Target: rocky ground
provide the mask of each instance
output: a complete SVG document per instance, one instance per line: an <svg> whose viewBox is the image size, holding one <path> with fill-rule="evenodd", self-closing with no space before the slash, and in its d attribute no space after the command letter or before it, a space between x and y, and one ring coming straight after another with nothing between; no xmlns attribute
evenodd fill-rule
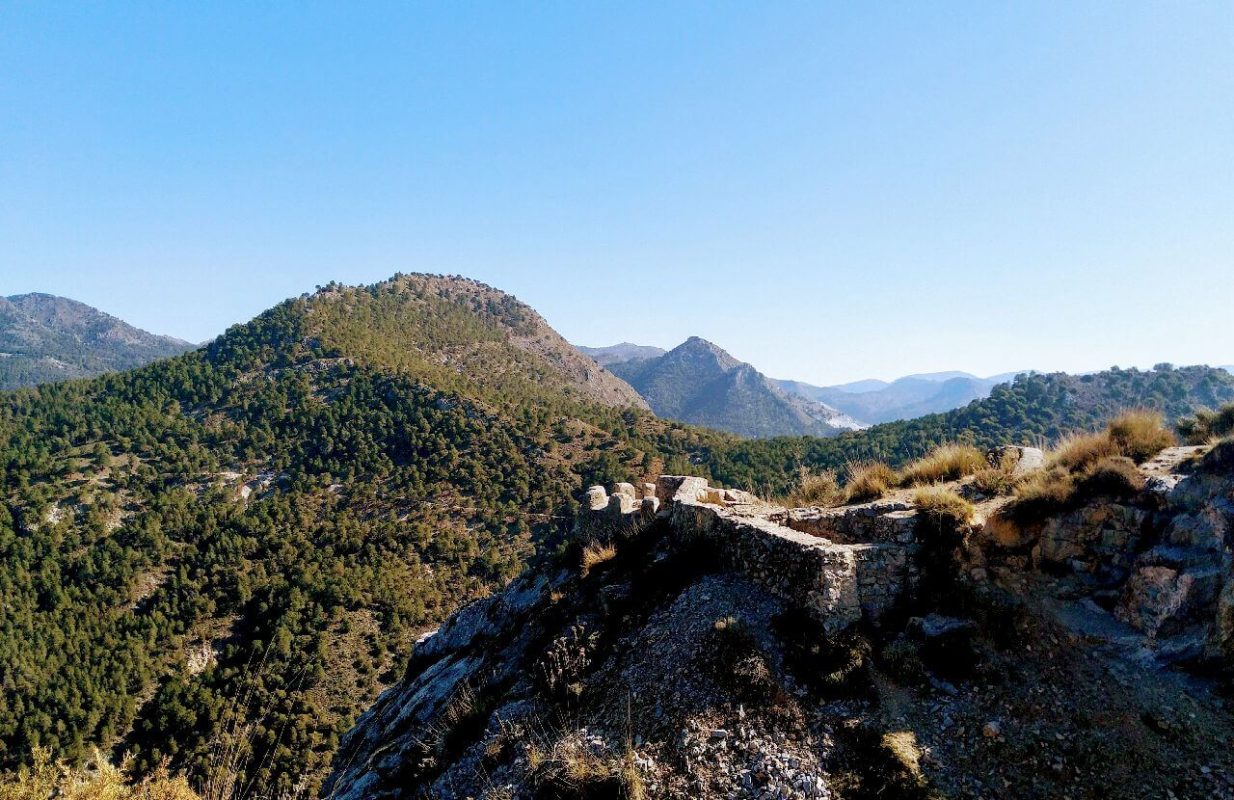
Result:
<svg viewBox="0 0 1234 800"><path fill-rule="evenodd" d="M1203 503L1183 496L1169 520L1153 516L1168 505L1159 494L1079 511L1065 559L1052 563L1047 524L1033 528L1034 542L993 547L980 567L959 556L951 581L929 576L911 606L843 633L830 632L792 603L704 549L670 547L664 521L599 553L570 553L518 580L505 594L474 604L418 647L404 682L386 694L347 739L331 788L337 797L542 798L1069 798L1234 798L1234 716L1225 678L1212 659L1177 659L1151 634L1118 618L1119 606L1161 602L1125 588L1161 536L1210 533L1212 505L1227 502L1230 480L1202 480ZM1135 550L1115 577L1090 568L1118 543ZM1145 467L1151 477L1169 478L1194 454L1178 450ZM1214 631L1166 593L1167 606L1182 630ZM982 518L1002 501L979 500Z"/></svg>

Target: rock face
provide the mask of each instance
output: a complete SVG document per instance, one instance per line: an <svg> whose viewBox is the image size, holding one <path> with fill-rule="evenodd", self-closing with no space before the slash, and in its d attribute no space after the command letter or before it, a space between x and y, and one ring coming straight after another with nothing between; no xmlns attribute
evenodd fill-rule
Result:
<svg viewBox="0 0 1234 800"><path fill-rule="evenodd" d="M1147 478L1144 490L1126 499L1097 499L1080 508L1056 515L1036 525L1015 525L999 519L985 525L974 548L979 566L1007 585L1024 592L1027 580L1036 576L1039 589L1068 603L1087 604L1085 619L1092 624L1102 612L1109 616L1107 629L1124 644L1134 644L1141 655L1169 662L1231 657L1231 609L1234 596L1231 548L1234 543L1234 476L1210 460L1189 471L1180 471L1183 460L1196 454L1195 448L1172 448L1143 466Z"/></svg>
<svg viewBox="0 0 1234 800"><path fill-rule="evenodd" d="M521 728L545 712L542 698L575 696L591 673L614 675L589 682L592 686L625 685L632 677L624 658L648 656L656 662L638 670L639 705L652 731L683 715L707 693L690 661L715 648L712 620L724 619L738 603L744 621L753 616L769 629L774 613L804 612L820 635L837 634L863 622L875 625L898 604L908 601L918 584L913 514L898 506L889 525L868 508L827 515L768 506L747 493L712 487L702 478L663 475L655 484L590 489L573 538L579 550L618 544L618 550L638 549L633 575L609 578L593 595L567 571L528 572L502 594L471 604L416 647L404 682L385 693L345 740L326 794L338 798L410 797L409 787L432 788L431 796L466 797L475 789L470 775L502 729ZM832 796L812 754L787 752L750 719L748 724L683 737L682 745L718 759L718 751L741 745L731 756L747 766L735 770L723 796L741 797L761 786L784 784L786 798ZM501 725L482 734L488 743L463 753L444 753L449 746L432 733L478 703L502 703ZM655 645L622 647L606 653L615 634L600 618L642 619L628 635L653 637ZM618 758L612 737L589 734L590 742L556 743L553 748L588 747L594 758ZM597 687L596 707L630 702ZM539 755L525 753L506 769L525 773ZM653 703L643 694L672 690ZM844 542L828 540L822 532L835 530ZM673 649L693 640L700 651ZM655 758L635 751L635 756L652 764ZM476 699L489 693L505 700Z"/></svg>
<svg viewBox="0 0 1234 800"><path fill-rule="evenodd" d="M982 520L945 529L897 499L843 508L782 508L691 476L662 476L654 483L588 489L566 554L520 576L504 592L473 603L415 646L405 678L384 694L344 740L325 794L333 798L618 797L828 798L842 796L835 771L848 770L843 785L860 796L927 798L933 785L945 796L987 796L991 786L1024 797L1084 796L1095 772L1118 776L1117 790L1202 797L1234 783L1234 760L1225 756L1234 724L1209 706L1187 705L1192 732L1178 757L1160 758L1154 738L1175 723L1184 694L1160 668L1161 663L1234 655L1234 592L1228 545L1234 477L1201 468L1189 474L1160 471L1166 479L1129 499L1096 501L1008 535ZM872 699L892 676L906 687L888 708ZM1194 776L1196 763L1222 765Z"/></svg>

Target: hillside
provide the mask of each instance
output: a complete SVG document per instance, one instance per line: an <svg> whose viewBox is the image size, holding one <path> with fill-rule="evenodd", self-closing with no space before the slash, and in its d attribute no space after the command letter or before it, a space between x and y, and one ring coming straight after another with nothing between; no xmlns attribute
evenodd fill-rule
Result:
<svg viewBox="0 0 1234 800"><path fill-rule="evenodd" d="M147 333L89 306L66 298L36 293L0 298L0 390L121 371L191 350L195 346L178 339Z"/></svg>
<svg viewBox="0 0 1234 800"><path fill-rule="evenodd" d="M1234 520L1227 498L1234 488L1229 441L1215 449L1170 447L1138 466L1120 455L1100 469L1116 469L1123 482L1090 482L1074 505L1020 525L1004 514L1012 499L987 493L976 475L865 506L784 508L686 476L662 476L653 485L593 487L563 556L526 572L504 592L470 605L413 647L408 672L345 737L327 790L338 800L398 800L402 798L786 798L810 800L1165 797L1193 800L1229 796L1234 785L1233 722L1227 695L1234 656L1234 577L1221 548ZM1020 453L999 472L1026 487L1047 468L1029 465L1018 477Z"/></svg>
<svg viewBox="0 0 1234 800"><path fill-rule="evenodd" d="M726 431L748 437L787 435L829 436L858 426L836 410L808 399L786 393L750 365L739 361L717 346L698 337L692 338L662 356L610 364L610 369L631 384L648 402L657 415Z"/></svg>
<svg viewBox="0 0 1234 800"><path fill-rule="evenodd" d="M1177 367L1163 365L1155 370L1117 369L1077 376L1063 373L1022 375L993 389L990 396L949 412L878 425L829 439L785 437L745 442L712 452L707 463L711 475L727 484L781 496L793 486L802 468L842 470L847 464L874 459L899 465L946 441L970 442L984 448L1006 443L1034 445L1055 441L1071 432L1094 429L1122 410L1141 407L1161 410L1169 420L1176 420L1201 408L1216 408L1234 399L1234 374L1205 366Z"/></svg>
<svg viewBox="0 0 1234 800"><path fill-rule="evenodd" d="M271 795L316 788L342 734L384 686L398 677L410 641L466 600L485 595L517 574L539 547L550 549L568 527L580 482L619 480L666 468L684 470L728 437L661 422L639 408L634 392L566 345L527 306L489 287L460 279L413 275L358 289L337 285L285 302L194 352L124 373L0 395L0 672L6 689L0 702L0 767L26 762L36 746L75 760L99 743L144 773L165 758L196 781L251 779Z"/></svg>

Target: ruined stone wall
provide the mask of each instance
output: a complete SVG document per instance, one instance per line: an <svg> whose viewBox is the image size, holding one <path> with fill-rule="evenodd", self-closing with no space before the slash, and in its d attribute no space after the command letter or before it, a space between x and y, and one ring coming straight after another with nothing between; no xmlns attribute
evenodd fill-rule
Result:
<svg viewBox="0 0 1234 800"><path fill-rule="evenodd" d="M919 575L916 561L915 514L904 507L883 509L879 514L856 508L850 515L831 515L825 524L816 510L787 509L761 504L749 493L712 487L702 478L662 475L657 482L638 489L629 484L619 484L610 495L601 486L589 489L587 507L579 518L578 535L590 540L636 535L658 520L667 522L669 534L680 545L713 545L720 562L776 595L811 612L827 629L840 629L863 620L875 623L915 590ZM835 542L824 531L844 540Z"/></svg>

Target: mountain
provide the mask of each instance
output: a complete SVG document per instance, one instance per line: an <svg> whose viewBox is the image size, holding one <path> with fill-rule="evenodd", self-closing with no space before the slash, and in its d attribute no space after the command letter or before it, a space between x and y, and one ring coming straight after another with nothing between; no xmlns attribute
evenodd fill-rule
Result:
<svg viewBox="0 0 1234 800"><path fill-rule="evenodd" d="M750 365L739 361L717 346L698 337L692 338L661 356L610 364L610 369L628 382L645 398L656 415L752 437L787 435L807 435L827 436L858 427L856 423L824 404L785 392Z"/></svg>
<svg viewBox="0 0 1234 800"><path fill-rule="evenodd" d="M906 376L889 383L871 380L830 387L820 387L796 381L782 380L775 382L784 390L830 406L865 424L873 424L913 418L927 414L948 411L987 396L994 386L1012 379L1017 373L981 378L966 373L953 371Z"/></svg>
<svg viewBox="0 0 1234 800"><path fill-rule="evenodd" d="M578 350L596 361L604 367L635 360L645 360L659 357L667 352L661 348L624 342L619 344L605 347L595 347L577 346Z"/></svg>
<svg viewBox="0 0 1234 800"><path fill-rule="evenodd" d="M194 345L175 338L147 333L80 302L46 294L35 293L0 298L0 390L89 376L128 369L194 349Z"/></svg>
<svg viewBox="0 0 1234 800"><path fill-rule="evenodd" d="M461 604L499 589L539 551L550 557L572 518L582 484L639 478L660 470L683 471L733 438L655 419L634 391L568 345L531 308L488 286L458 278L407 274L367 287L331 286L284 302L193 352L124 372L0 395L0 600L0 770L30 761L38 747L75 762L99 745L143 775L165 759L197 783L253 782L268 796L301 796L315 792L342 734L401 670L409 644Z"/></svg>

